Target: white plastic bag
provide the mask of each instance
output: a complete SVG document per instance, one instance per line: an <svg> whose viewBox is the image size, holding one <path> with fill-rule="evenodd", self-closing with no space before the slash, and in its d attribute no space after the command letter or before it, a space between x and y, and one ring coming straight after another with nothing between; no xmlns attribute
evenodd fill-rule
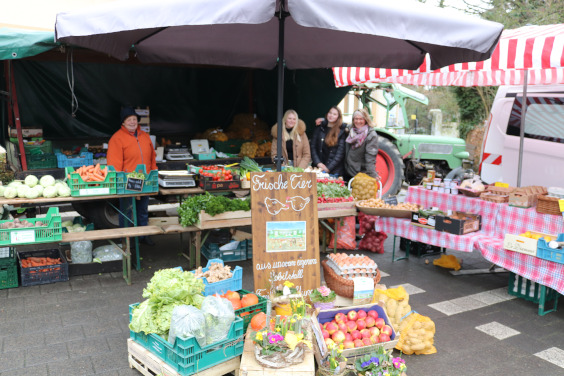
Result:
<svg viewBox="0 0 564 376"><path fill-rule="evenodd" d="M92 241L78 241L76 242L71 242L70 246L71 248L70 252L72 261L73 264L84 263L92 263Z"/></svg>
<svg viewBox="0 0 564 376"><path fill-rule="evenodd" d="M186 305L175 306L172 313L171 322L169 333L168 342L174 345L176 338L185 339L192 336L196 338L198 344L203 348L206 344L205 320L204 315L197 307Z"/></svg>
<svg viewBox="0 0 564 376"><path fill-rule="evenodd" d="M117 247L113 245L109 244L109 245L100 246L94 249L92 253L94 258L100 260L101 262L118 260L122 260L123 256L121 250Z"/></svg>
<svg viewBox="0 0 564 376"><path fill-rule="evenodd" d="M235 319L234 309L231 302L227 299L216 296L206 296L202 304L201 309L204 315L206 324L206 344L209 345L227 338L232 323Z"/></svg>

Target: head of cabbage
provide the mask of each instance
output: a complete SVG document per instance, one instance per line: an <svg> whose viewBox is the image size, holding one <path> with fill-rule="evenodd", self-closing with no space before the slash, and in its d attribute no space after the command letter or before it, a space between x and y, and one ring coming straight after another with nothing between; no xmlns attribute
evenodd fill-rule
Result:
<svg viewBox="0 0 564 376"><path fill-rule="evenodd" d="M31 189L26 185L20 185L16 187L17 191L17 196L20 198L26 198L26 195L27 191Z"/></svg>
<svg viewBox="0 0 564 376"><path fill-rule="evenodd" d="M40 184L44 187L52 186L55 184L55 180L53 176L49 175L43 175L39 181L39 185Z"/></svg>
<svg viewBox="0 0 564 376"><path fill-rule="evenodd" d="M15 187L11 186L7 186L4 190L4 197L10 199L15 198L17 195L17 191Z"/></svg>
<svg viewBox="0 0 564 376"><path fill-rule="evenodd" d="M54 186L46 186L43 191L43 196L47 198L53 198L57 196L57 188Z"/></svg>
<svg viewBox="0 0 564 376"><path fill-rule="evenodd" d="M27 175L24 181L25 185L26 185L31 188L35 187L38 183L39 180L38 179L35 175Z"/></svg>

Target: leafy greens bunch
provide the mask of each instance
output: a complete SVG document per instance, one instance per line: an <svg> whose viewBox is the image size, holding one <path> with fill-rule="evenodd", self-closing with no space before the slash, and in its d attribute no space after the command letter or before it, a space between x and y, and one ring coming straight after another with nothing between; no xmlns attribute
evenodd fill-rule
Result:
<svg viewBox="0 0 564 376"><path fill-rule="evenodd" d="M128 328L135 332L154 333L166 338L170 327L172 312L175 306L182 305L190 305L200 308L204 299L203 293L205 286L202 279L196 278L193 273L174 268L175 269L163 269L156 272L146 287L143 291L143 297L147 299L132 310L132 318Z"/></svg>
<svg viewBox="0 0 564 376"><path fill-rule="evenodd" d="M212 216L225 212L241 210L246 211L250 210L250 199L246 198L245 200L235 199L231 199L224 196L216 196L206 192L204 194L191 196L185 199L178 208L179 220L181 225L185 227L196 224L199 220L199 214L202 210Z"/></svg>

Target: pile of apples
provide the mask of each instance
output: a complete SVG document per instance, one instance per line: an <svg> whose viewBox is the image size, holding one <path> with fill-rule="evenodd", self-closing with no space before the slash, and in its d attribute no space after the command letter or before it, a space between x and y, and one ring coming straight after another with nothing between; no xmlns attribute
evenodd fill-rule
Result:
<svg viewBox="0 0 564 376"><path fill-rule="evenodd" d="M338 345L342 343L345 349L351 349L390 341L393 331L391 327L385 323L385 320L379 316L377 310L370 310L367 312L364 310L351 310L346 315L343 313L337 313L332 321L320 324L321 331L327 346L333 343Z"/></svg>

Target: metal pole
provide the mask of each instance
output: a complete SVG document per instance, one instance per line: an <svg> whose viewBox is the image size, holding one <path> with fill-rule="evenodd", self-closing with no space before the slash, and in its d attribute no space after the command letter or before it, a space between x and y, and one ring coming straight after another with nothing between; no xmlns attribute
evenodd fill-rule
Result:
<svg viewBox="0 0 564 376"><path fill-rule="evenodd" d="M284 9L284 1L280 1L279 22L279 31L278 66L278 87L277 110L277 154L275 158L276 168L277 171L281 171L281 167L283 159L282 153L283 135L282 131L284 126L282 123L283 111L284 83L284 27L286 15Z"/></svg>
<svg viewBox="0 0 564 376"><path fill-rule="evenodd" d="M521 187L522 162L523 160L524 136L525 119L527 108L527 94L528 74L528 70L524 70L524 82L522 102L522 110L520 124L520 138L519 157L518 166L517 183L517 187Z"/></svg>

